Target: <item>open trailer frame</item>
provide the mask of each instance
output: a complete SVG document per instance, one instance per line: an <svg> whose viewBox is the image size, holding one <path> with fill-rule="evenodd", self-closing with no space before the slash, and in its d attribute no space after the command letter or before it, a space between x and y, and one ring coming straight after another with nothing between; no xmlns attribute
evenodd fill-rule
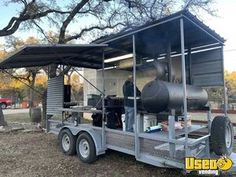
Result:
<svg viewBox="0 0 236 177"><path fill-rule="evenodd" d="M206 114L208 125L203 125L195 124L187 128L188 112L187 104L186 77L191 79L187 82L192 82L201 86L222 86L224 89L224 110L225 118L227 114L226 92L224 79L223 52L224 39L222 38L187 11L181 11L172 15L136 29L97 40L94 44L82 45L59 45L27 46L11 56L0 64L0 68L5 69L12 68L42 66L48 66L52 64L57 64L78 67L101 69L103 81L103 88L98 88L91 83L85 78L88 82L102 94L102 110L86 109L85 107L69 108L64 108L64 86L64 76L60 77L50 78L48 82L47 103L47 132L53 133L59 136L61 147L65 154L73 154L77 150L78 155L82 161L90 163L94 161L98 155L104 154L108 148L135 156L136 160L159 167L167 167L185 169L184 157L193 156L197 158L210 158L212 155L209 144L211 133L212 118L210 108ZM174 51L181 56L182 79L183 103L184 130L174 130L175 117L170 115L168 118L169 132L162 131L149 134L140 130L143 123L143 116L137 114L136 79L136 55L146 55L142 50L145 46L140 45L147 36L148 46L147 54L154 53L153 57L158 57L161 53L165 53L169 65L171 65L171 56ZM105 105L104 100L106 95L104 73L104 68L110 66L103 62L105 59L133 52L133 55L134 100L134 106L135 128L134 133L107 128L105 124L106 118ZM81 113L102 113L102 127L96 127L89 124L80 124L80 118ZM189 64L189 60L193 61L192 56L197 51L204 51L203 56L206 60L204 64L200 62L193 65ZM75 115L75 124L67 121L64 116L65 112L69 112ZM188 137L191 133L202 130L206 130L206 134L193 138ZM227 141L233 144L233 135L225 133ZM61 115L62 121L51 119L55 115ZM157 39L151 40L157 34ZM186 70L187 62L190 67ZM188 76L186 76L186 71L189 71ZM158 54L154 52L159 49ZM164 40L167 36L169 40ZM234 132L230 128L230 133ZM208 72L202 72L203 69ZM206 57L210 58L209 62Z"/></svg>

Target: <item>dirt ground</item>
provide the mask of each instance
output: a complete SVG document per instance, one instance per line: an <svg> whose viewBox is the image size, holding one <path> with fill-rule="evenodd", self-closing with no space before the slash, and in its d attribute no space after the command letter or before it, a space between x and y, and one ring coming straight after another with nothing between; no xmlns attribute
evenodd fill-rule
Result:
<svg viewBox="0 0 236 177"><path fill-rule="evenodd" d="M164 169L158 168L135 161L134 157L113 151L109 151L104 155L98 158L96 162L92 164L84 164L75 156L66 156L60 151L57 139L55 135L42 133L28 133L16 132L14 133L0 133L0 177L56 177L63 176L72 177L76 176L91 177L118 177L133 176L152 177L156 176L161 177L167 177L182 176L181 172L176 170Z"/></svg>
<svg viewBox="0 0 236 177"><path fill-rule="evenodd" d="M99 157L95 163L89 164L82 163L77 156L66 156L60 151L59 144L55 135L38 132L24 133L21 129L20 131L8 133L0 133L0 177L74 177L127 177L167 177L184 176L181 171L174 169L169 169L159 168L136 161L134 157L121 153L109 150L106 154ZM31 129L36 126L31 124L28 114L6 115L5 117L10 126L18 127L23 125L24 129ZM234 152L236 149L236 144L235 146Z"/></svg>

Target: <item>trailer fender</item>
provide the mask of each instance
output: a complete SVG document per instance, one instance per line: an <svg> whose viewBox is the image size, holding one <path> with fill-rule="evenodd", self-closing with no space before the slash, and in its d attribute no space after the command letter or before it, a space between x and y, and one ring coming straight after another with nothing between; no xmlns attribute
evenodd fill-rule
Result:
<svg viewBox="0 0 236 177"><path fill-rule="evenodd" d="M105 153L105 148L102 147L102 138L101 134L98 134L100 133L94 131L92 128L78 127L64 126L63 129L66 128L68 128L74 136L78 136L79 134L83 132L87 132L92 138L94 142L96 149L96 155L106 154Z"/></svg>

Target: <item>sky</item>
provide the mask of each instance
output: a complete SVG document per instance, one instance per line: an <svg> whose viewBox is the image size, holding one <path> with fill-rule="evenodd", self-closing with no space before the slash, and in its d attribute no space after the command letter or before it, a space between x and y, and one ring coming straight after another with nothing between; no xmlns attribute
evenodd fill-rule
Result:
<svg viewBox="0 0 236 177"><path fill-rule="evenodd" d="M225 68L227 70L232 71L236 71L236 27L235 20L236 16L235 12L236 4L236 0L216 0L216 9L218 9L218 14L217 12L218 17L206 16L203 17L203 22L208 25L211 29L215 30L219 35L226 39L224 50Z"/></svg>
<svg viewBox="0 0 236 177"><path fill-rule="evenodd" d="M235 14L236 0L215 0L215 4L214 7L218 10L217 14L217 18L209 15L202 15L201 18L205 24L207 24L210 28L214 30L221 36L226 40L224 49L225 69L229 71L236 71L236 27L234 19L235 20L236 16ZM8 22L11 17L17 14L20 10L19 6L15 4L11 4L6 7L7 6L4 6L2 0L0 3L1 12L0 10L0 29L4 27ZM34 30L30 30L26 32L21 31L17 31L14 35L19 36L22 38L27 38L27 36L34 36L39 37L35 32ZM4 43L4 38L0 38L0 43Z"/></svg>

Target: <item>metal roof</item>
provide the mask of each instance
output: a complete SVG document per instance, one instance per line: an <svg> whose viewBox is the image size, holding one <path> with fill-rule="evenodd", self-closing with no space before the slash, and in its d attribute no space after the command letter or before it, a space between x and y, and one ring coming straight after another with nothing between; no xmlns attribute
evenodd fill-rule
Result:
<svg viewBox="0 0 236 177"><path fill-rule="evenodd" d="M103 37L92 42L94 43L101 44L105 43L111 48L106 50L106 58L110 58L115 57L122 52L123 54L132 53L132 35L135 35L136 39L136 49L137 55L148 57L155 57L161 54L166 53L167 44L170 43L172 51L180 52L180 18L184 19L185 48L201 48L201 46L213 45L223 45L225 40L218 34L203 23L197 18L188 11L187 10L183 10L166 17L162 18L158 20L144 25L131 30Z"/></svg>
<svg viewBox="0 0 236 177"><path fill-rule="evenodd" d="M184 10L153 22L131 30L100 38L91 44L85 45L34 45L26 46L0 63L0 69L16 68L25 67L44 66L52 64L57 64L70 65L80 67L99 69L102 68L102 47L105 53L105 58L111 58L134 52L133 51L132 35L135 35L136 49L137 56L149 58L157 57L166 53L168 43L171 47L171 51L176 53L180 52L181 47L180 40L180 20L182 17L184 21L185 49L191 48L193 50L199 50L214 46L222 46L225 40L214 31L204 24L188 11Z"/></svg>
<svg viewBox="0 0 236 177"><path fill-rule="evenodd" d="M97 69L102 68L102 56L103 48L107 46L106 44L99 44L77 45L61 45L31 45L25 46L16 52L0 63L0 68L3 69L16 68L27 67L46 66L52 64L58 64L75 66L80 67L92 68Z"/></svg>

